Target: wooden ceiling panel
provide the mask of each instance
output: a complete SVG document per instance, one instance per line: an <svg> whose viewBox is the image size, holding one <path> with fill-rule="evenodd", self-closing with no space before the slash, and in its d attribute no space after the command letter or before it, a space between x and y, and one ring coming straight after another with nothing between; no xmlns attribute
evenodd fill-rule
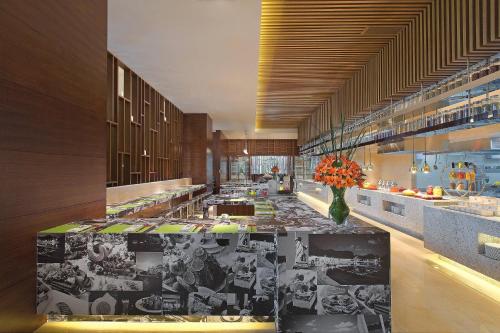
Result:
<svg viewBox="0 0 500 333"><path fill-rule="evenodd" d="M259 72L259 80L257 100L257 128L297 127L301 121L308 117L334 93L344 86L345 82L351 78L355 72L362 70L371 58L375 56L394 39L401 30L415 20L432 4L432 0L362 0L352 1L330 0L306 0L302 1L262 0L260 43Z"/></svg>
<svg viewBox="0 0 500 333"><path fill-rule="evenodd" d="M500 0L434 0L422 12L396 33L395 37L388 39L388 43L372 56L360 70L356 71L329 97L301 122L298 130L299 144L302 144L328 131L330 121L337 125L339 121L339 113L343 113L348 120L361 117L368 112L389 104L391 100L395 101L449 76L500 51ZM391 29L367 28L365 34L374 35L381 31L387 34Z"/></svg>

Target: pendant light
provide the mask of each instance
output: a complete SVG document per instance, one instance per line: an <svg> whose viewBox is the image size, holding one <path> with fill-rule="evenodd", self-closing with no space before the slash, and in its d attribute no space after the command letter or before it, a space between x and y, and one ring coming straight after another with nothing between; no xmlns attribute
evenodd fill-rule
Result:
<svg viewBox="0 0 500 333"><path fill-rule="evenodd" d="M244 154L246 155L250 154L248 152L248 142L247 131L244 132L245 136L245 145L243 151Z"/></svg>
<svg viewBox="0 0 500 333"><path fill-rule="evenodd" d="M366 146L364 146L363 149L363 162L362 171L367 171L366 158Z"/></svg>
<svg viewBox="0 0 500 333"><path fill-rule="evenodd" d="M418 170L415 160L415 135L414 133L412 140L412 146L413 144L412 151L412 165L410 169L410 171L412 174L416 174Z"/></svg>
<svg viewBox="0 0 500 333"><path fill-rule="evenodd" d="M410 171L412 174L416 174L418 170L415 160L415 134L413 134L412 139L412 164L410 168ZM412 112L412 118L414 118L414 114ZM422 93L423 95L423 92Z"/></svg>
<svg viewBox="0 0 500 333"><path fill-rule="evenodd" d="M369 155L369 163L367 167L367 171L373 171L373 167L374 167L371 161L371 150L370 148L368 149Z"/></svg>
<svg viewBox="0 0 500 333"><path fill-rule="evenodd" d="M370 148L368 149L369 155L369 163L367 167L367 171L373 171L373 169L374 165L372 164L371 155L371 150ZM372 131L372 110L370 106L370 135ZM392 101L391 104L392 106Z"/></svg>
<svg viewBox="0 0 500 333"><path fill-rule="evenodd" d="M428 163L427 162L427 158L426 141L426 137L424 137L424 164L422 168L423 173L428 174L430 171L430 167Z"/></svg>

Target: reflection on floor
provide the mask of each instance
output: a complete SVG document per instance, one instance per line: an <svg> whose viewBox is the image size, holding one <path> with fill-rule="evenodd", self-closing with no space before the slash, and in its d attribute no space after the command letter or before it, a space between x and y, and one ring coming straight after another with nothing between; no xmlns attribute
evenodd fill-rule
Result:
<svg viewBox="0 0 500 333"><path fill-rule="evenodd" d="M490 284L486 287L479 285L486 292L488 296L469 286L479 283L473 280L468 281L460 277L448 268L445 262L435 260L436 254L424 248L422 241L357 214L353 215L366 221L391 233L391 276L392 298L392 332L400 333L500 333L500 302L493 300L499 298L500 292L500 287ZM324 215L328 215L328 205L307 195L299 194L299 198Z"/></svg>
<svg viewBox="0 0 500 333"><path fill-rule="evenodd" d="M500 303L468 286L466 282L452 276L438 264L429 260L433 253L425 249L422 241L370 220L364 220L386 230L391 233L391 267L393 332L402 333L446 333L450 332L471 333L500 333ZM496 288L495 292L500 293L499 287L489 287Z"/></svg>
<svg viewBox="0 0 500 333"><path fill-rule="evenodd" d="M500 302L493 300L500 292L498 287L490 285L486 291L491 298L470 287L470 283L458 277L444 265L432 260L433 253L425 249L422 241L358 215L353 214L391 233L391 263L393 332L400 333L496 333L500 332ZM219 324L193 323L189 326L174 324L135 324L104 323L76 323L78 328L71 327L71 323L48 323L40 328L36 333L85 332L175 332L214 332L218 331L231 332L274 332L274 325L270 323L264 324L260 323L256 326L228 326L233 324ZM320 211L324 213L324 207L319 207L313 202L306 202Z"/></svg>

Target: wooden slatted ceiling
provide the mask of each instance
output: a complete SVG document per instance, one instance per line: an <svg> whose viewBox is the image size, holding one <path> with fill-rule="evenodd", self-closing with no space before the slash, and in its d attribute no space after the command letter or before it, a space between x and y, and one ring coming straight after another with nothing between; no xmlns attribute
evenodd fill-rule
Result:
<svg viewBox="0 0 500 333"><path fill-rule="evenodd" d="M257 127L295 127L315 110L357 72L364 68L368 61L392 41L401 30L419 17L431 4L433 0L370 0L342 1L338 0L294 1L262 0L259 71L259 82L257 102Z"/></svg>
<svg viewBox="0 0 500 333"><path fill-rule="evenodd" d="M261 31L261 44L257 106L257 127L293 127L299 125L299 142L307 141L324 131L330 119L336 120L340 111L352 118L361 117L371 108L377 108L388 104L391 98L395 100L465 68L467 61L473 63L500 51L500 0L448 0L394 1L370 0L348 1L285 1L263 0Z"/></svg>
<svg viewBox="0 0 500 333"><path fill-rule="evenodd" d="M354 73L337 91L332 94L317 108L313 114L306 117L299 126L299 144L305 143L327 130L330 119L337 123L339 111L351 118L362 117L371 108L377 108L388 104L391 98L395 100L419 90L421 85L425 86L436 82L466 67L467 61L473 63L488 57L500 51L500 0L434 0L429 6L407 25L402 28L375 56L371 57L366 65L360 70Z"/></svg>

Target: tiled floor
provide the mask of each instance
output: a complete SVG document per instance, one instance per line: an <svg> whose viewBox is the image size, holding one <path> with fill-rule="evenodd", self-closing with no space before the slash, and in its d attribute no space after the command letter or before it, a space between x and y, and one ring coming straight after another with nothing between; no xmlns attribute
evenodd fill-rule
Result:
<svg viewBox="0 0 500 333"><path fill-rule="evenodd" d="M453 332L468 333L500 333L500 303L466 285L462 281L447 274L427 259L433 253L423 248L423 242L400 232L367 219L367 221L391 232L392 278L392 296L393 332L400 333L449 333ZM46 324L39 329L36 333L83 332L146 332L209 332L211 327L204 324L198 327L184 327L180 325L157 326L147 324L139 326L132 325L111 327L101 323L84 325L80 324L78 328L70 328L70 323L60 324ZM265 324L257 328L248 327L248 331L239 326L236 332L273 332L273 324ZM215 323L214 331L232 332L230 326L222 327Z"/></svg>

